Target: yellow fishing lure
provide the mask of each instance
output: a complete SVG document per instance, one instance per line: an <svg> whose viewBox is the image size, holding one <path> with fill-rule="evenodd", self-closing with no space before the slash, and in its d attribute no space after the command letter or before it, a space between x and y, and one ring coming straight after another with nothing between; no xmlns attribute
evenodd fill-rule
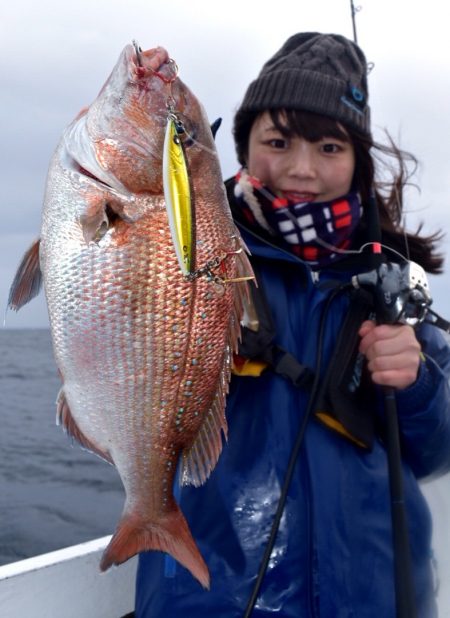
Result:
<svg viewBox="0 0 450 618"><path fill-rule="evenodd" d="M168 118L165 136L163 158L163 183L166 206L172 239L179 264L183 275L190 275L194 270L194 229L193 212L189 179L187 165L180 138L177 129L177 118L170 114Z"/></svg>

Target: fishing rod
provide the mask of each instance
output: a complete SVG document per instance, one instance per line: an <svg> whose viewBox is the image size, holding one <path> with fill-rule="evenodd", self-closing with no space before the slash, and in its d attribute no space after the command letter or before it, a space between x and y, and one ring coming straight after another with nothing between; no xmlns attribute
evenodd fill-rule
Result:
<svg viewBox="0 0 450 618"><path fill-rule="evenodd" d="M357 38L356 17L356 13L360 11L361 7L357 6L355 8L354 1L350 0L351 17L352 21L353 33L353 40L357 45L358 41Z"/></svg>
<svg viewBox="0 0 450 618"><path fill-rule="evenodd" d="M403 265L387 264L381 250L381 229L378 210L374 193L371 194L369 212L369 224L374 242L370 260L374 268L368 273L353 278L353 284L357 287L364 287L373 293L376 319L378 323L393 324L401 322L415 326L424 320L431 302L425 273L421 267L411 262L407 262ZM391 514L393 541L396 608L397 618L415 618L416 614L415 598L412 573L412 564L403 486L402 463L397 407L394 387L383 387L386 422L386 441L391 507ZM356 21L356 13L361 10L361 6L355 6L354 1L350 0L350 4L354 43L358 45Z"/></svg>
<svg viewBox="0 0 450 618"><path fill-rule="evenodd" d="M394 324L403 323L415 327L425 319L428 307L432 302L425 273L420 266L407 260L402 264L387 262L381 248L381 228L378 209L373 190L369 199L368 218L369 236L373 240L372 251L369 260L373 270L353 276L352 283L355 288L365 288L372 293L377 324ZM392 524L396 613L397 618L415 618L417 614L412 573L412 563L403 485L402 460L399 432L398 414L394 387L383 387L386 424L386 445L391 505L391 518Z"/></svg>
<svg viewBox="0 0 450 618"><path fill-rule="evenodd" d="M318 339L316 365L308 403L303 418L300 423L293 447L289 457L286 473L282 485L279 500L265 549L253 588L242 618L250 618L252 614L260 592L274 546L285 507L291 482L295 472L299 455L304 443L307 426L313 413L320 387L322 358L326 324L331 306L336 297L342 293L347 288L339 286L332 291L327 300L320 321Z"/></svg>
<svg viewBox="0 0 450 618"><path fill-rule="evenodd" d="M369 270L354 276L350 285L337 287L329 297L321 319L319 331L317 357L313 383L307 408L291 453L275 517L253 589L244 614L244 618L251 616L258 597L274 545L296 463L304 441L306 427L312 415L316 402L322 357L323 334L329 309L335 297L349 287L368 290L372 296L372 302L378 324L407 324L414 328L425 321L450 334L450 323L429 308L432 301L425 272L421 266L405 259L403 263L387 262L381 250L381 232L378 209L373 195L369 201L368 227L373 250L369 255ZM402 463L398 417L394 387L383 387L386 422L386 447L391 506L396 614L396 618L413 618L417 617L412 571L412 565L407 517L404 496Z"/></svg>

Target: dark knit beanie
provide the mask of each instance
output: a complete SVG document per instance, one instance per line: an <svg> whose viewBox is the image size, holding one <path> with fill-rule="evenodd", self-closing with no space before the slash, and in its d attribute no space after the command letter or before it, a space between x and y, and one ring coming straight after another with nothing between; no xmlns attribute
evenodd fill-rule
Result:
<svg viewBox="0 0 450 618"><path fill-rule="evenodd" d="M263 67L257 79L252 82L248 88L243 101L238 111L263 111L271 109L297 109L316 113L327 116L363 133L370 134L370 110L368 105L367 66L364 54L356 44L340 35L315 33L299 33L290 37L281 48Z"/></svg>

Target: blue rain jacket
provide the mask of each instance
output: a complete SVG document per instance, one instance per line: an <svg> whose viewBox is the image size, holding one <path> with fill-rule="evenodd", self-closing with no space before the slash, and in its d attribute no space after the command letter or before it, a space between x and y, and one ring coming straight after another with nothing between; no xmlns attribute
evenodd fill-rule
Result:
<svg viewBox="0 0 450 618"><path fill-rule="evenodd" d="M385 448L379 437L368 453L311 417L297 462L281 524L261 591L252 615L256 618L276 615L288 618L395 618L395 598L388 468ZM233 376L226 409L230 435L211 478L200 488L183 487L178 501L211 573L211 590L205 592L189 572L159 551L140 554L136 593L136 618L208 617L221 618L242 617L253 587L273 519L291 451L307 404L309 393L292 385L288 380L269 371L257 378ZM450 469L450 419L449 398L450 350L441 331L424 323L417 332L425 355L416 384L396 394L402 442L404 484L419 618L436 617L430 556L431 517L416 480ZM243 236L257 265L275 323L277 343L313 369L317 356L319 324L330 289L316 285L307 266L293 256L244 231ZM335 298L326 321L323 368L326 366L348 307L347 296ZM348 281L350 273L321 272L321 281L338 277Z"/></svg>

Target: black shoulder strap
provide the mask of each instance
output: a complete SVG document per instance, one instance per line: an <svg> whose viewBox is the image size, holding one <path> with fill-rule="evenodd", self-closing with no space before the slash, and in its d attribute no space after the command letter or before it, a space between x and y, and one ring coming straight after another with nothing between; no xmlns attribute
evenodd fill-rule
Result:
<svg viewBox="0 0 450 618"><path fill-rule="evenodd" d="M317 398L316 415L325 425L345 436L353 442L365 448L372 448L375 428L372 412L373 407L370 399L374 391L366 383L362 389L364 357L358 353L359 327L363 320L368 318L372 309L372 296L361 290L352 290L347 315L339 332L332 357L327 369ZM263 361L275 373L285 378L298 388L310 389L314 378L312 369L301 363L289 352L274 342L276 332L271 313L257 269L253 264L258 286L252 286L252 296L260 325L256 332L243 327L239 355L245 359Z"/></svg>
<svg viewBox="0 0 450 618"><path fill-rule="evenodd" d="M373 389L370 381L363 370L365 366L365 357L359 353L359 327L364 320L370 317L373 305L371 295L361 290L353 290L351 294L348 312L339 333L332 356L322 383L322 387L318 396L317 415L329 426L336 428L337 423L342 430L340 431L355 442L368 449L372 447L375 429L372 411L373 407Z"/></svg>
<svg viewBox="0 0 450 618"><path fill-rule="evenodd" d="M310 388L312 384L314 375L313 371L307 366L302 364L291 354L278 345L272 344L267 347L262 359L268 363L274 372L291 381L297 388Z"/></svg>
<svg viewBox="0 0 450 618"><path fill-rule="evenodd" d="M251 286L251 293L256 312L258 316L259 326L256 332L243 326L241 342L239 348L239 355L247 359L263 361L268 364L271 370L289 380L297 387L304 387L308 388L312 385L313 374L312 370L306 366L299 363L293 355L274 342L276 331L272 316L260 278L258 274L257 266L253 263L253 269L258 282L258 286Z"/></svg>

